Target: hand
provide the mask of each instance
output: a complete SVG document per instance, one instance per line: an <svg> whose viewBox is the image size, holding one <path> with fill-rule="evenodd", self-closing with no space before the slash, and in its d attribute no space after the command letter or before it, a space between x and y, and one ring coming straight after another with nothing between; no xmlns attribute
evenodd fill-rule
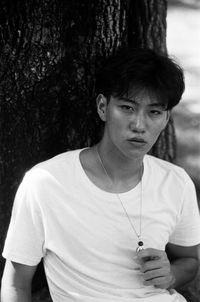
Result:
<svg viewBox="0 0 200 302"><path fill-rule="evenodd" d="M175 278L171 269L171 266L166 253L165 251L155 249L151 248L148 248L143 250L138 253L138 258L140 262L141 266L141 271L143 274L144 281L144 285L154 285L154 286L159 288L166 289L172 286L172 285L175 281Z"/></svg>

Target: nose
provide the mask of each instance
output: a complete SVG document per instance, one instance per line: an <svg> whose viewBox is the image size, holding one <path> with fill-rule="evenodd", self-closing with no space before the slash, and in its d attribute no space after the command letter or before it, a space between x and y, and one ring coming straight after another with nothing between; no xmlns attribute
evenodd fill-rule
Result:
<svg viewBox="0 0 200 302"><path fill-rule="evenodd" d="M141 112L136 114L132 117L131 121L130 126L131 131L140 133L144 133L146 128L145 116L143 116L145 115Z"/></svg>

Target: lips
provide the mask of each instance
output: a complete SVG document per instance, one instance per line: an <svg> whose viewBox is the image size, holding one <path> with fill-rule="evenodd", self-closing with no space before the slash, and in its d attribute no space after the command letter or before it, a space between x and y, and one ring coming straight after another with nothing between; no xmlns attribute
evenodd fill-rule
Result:
<svg viewBox="0 0 200 302"><path fill-rule="evenodd" d="M143 138L135 137L134 138L128 139L128 141L133 142L140 143L144 144L147 143Z"/></svg>

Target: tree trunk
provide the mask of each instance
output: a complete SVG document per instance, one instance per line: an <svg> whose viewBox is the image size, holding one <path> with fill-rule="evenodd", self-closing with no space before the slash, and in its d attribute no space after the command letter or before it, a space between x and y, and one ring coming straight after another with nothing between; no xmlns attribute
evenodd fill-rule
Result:
<svg viewBox="0 0 200 302"><path fill-rule="evenodd" d="M119 47L124 45L153 48L157 51L166 51L166 0L90 0L86 1L78 0L27 0L21 1L1 0L0 26L0 77L1 81L0 90L0 125L1 129L0 146L1 195L0 210L1 227L0 232L0 247L2 248L10 216L10 212L15 192L26 170L38 162L70 149L74 149L90 145L98 140L100 129L95 107L95 71L104 58L115 52ZM171 161L174 159L175 141L173 124L171 121L152 151L155 155ZM1 260L0 272L4 264Z"/></svg>

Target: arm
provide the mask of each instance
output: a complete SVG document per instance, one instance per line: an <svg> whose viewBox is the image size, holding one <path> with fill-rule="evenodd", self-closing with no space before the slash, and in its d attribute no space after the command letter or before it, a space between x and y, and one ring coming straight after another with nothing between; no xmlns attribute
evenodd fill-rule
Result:
<svg viewBox="0 0 200 302"><path fill-rule="evenodd" d="M153 249L149 248L139 252L138 257L140 261L141 265L141 271L143 275L145 285L153 285L157 287L166 289L171 288L176 288L183 285L188 282L192 280L195 276L197 272L198 268L198 246L185 247L172 244L169 243L166 248L166 253L165 251Z"/></svg>
<svg viewBox="0 0 200 302"><path fill-rule="evenodd" d="M17 263L7 260L5 266L2 280L1 295L1 302L31 302L31 287L32 279L36 270L37 266L30 266Z"/></svg>
<svg viewBox="0 0 200 302"><path fill-rule="evenodd" d="M191 281L196 275L198 271L199 262L198 251L198 250L200 246L193 246L185 247L176 245L169 243L167 244L166 251L167 255L170 262L171 268L171 272L174 277L174 281L171 287L177 288Z"/></svg>

